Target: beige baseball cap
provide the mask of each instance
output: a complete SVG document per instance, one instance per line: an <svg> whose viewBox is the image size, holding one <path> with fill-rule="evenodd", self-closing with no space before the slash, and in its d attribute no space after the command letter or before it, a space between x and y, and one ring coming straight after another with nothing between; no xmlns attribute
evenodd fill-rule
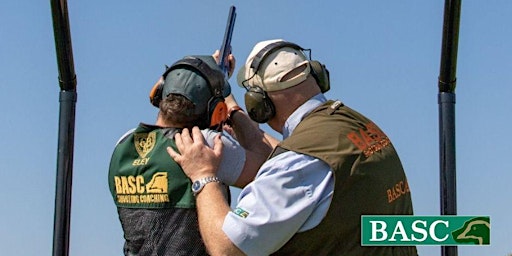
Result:
<svg viewBox="0 0 512 256"><path fill-rule="evenodd" d="M251 67L251 65L260 51L269 49L263 49L267 46L273 43L280 42L286 42L282 39L275 39L273 40L268 40L257 43L249 55L245 63L240 69L237 75L237 82L241 87L254 86L259 86L265 91L269 92L282 90L296 85L304 81L310 72L311 68L308 59L301 49L290 46L285 46L273 51L261 60L258 68ZM284 81L282 80L285 75L306 63L306 68L301 72L293 77Z"/></svg>

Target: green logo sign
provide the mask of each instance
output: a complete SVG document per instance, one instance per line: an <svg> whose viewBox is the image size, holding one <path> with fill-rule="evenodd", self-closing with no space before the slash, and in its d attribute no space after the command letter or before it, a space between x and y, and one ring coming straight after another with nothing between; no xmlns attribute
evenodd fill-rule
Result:
<svg viewBox="0 0 512 256"><path fill-rule="evenodd" d="M361 240L362 246L397 246L420 245L490 245L490 216L451 216L447 215L439 216L383 215L363 215L361 218Z"/></svg>

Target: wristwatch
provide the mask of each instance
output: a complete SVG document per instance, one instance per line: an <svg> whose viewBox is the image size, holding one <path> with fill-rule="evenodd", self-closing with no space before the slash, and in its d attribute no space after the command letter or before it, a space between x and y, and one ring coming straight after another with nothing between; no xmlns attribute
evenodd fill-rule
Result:
<svg viewBox="0 0 512 256"><path fill-rule="evenodd" d="M221 182L219 178L215 176L208 176L210 177L205 177L195 181L192 183L192 187L191 188L194 195L195 196L202 190L205 185L211 182Z"/></svg>

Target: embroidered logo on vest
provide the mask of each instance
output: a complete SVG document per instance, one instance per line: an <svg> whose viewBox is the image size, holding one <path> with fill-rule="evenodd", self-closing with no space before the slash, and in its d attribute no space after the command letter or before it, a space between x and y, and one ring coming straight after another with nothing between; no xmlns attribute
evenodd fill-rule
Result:
<svg viewBox="0 0 512 256"><path fill-rule="evenodd" d="M388 189L387 188L386 194L387 192L388 203L391 203L402 196L408 193L410 193L410 189L407 180L402 180L398 182L394 185L394 186Z"/></svg>
<svg viewBox="0 0 512 256"><path fill-rule="evenodd" d="M146 133L135 133L134 136L134 145L136 150L140 157L133 162L132 165L136 166L140 165L144 165L147 164L150 158L146 158L146 156L154 147L156 140L156 132L152 131L154 132Z"/></svg>
<svg viewBox="0 0 512 256"><path fill-rule="evenodd" d="M156 203L161 203L170 202L168 194L168 177L166 172L157 172L152 177L150 181L146 186L144 176L140 175L134 176L131 175L127 176L114 176L116 197L117 203L127 204Z"/></svg>
<svg viewBox="0 0 512 256"><path fill-rule="evenodd" d="M362 150L365 156L368 157L388 146L390 143L389 139L384 132L383 132L373 123L365 124L366 131L361 128L357 131L352 132L347 135L347 138L351 140L360 150Z"/></svg>

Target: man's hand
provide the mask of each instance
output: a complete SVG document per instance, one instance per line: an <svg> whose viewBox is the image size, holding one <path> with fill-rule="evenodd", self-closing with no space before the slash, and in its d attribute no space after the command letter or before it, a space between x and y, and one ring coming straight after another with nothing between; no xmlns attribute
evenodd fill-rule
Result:
<svg viewBox="0 0 512 256"><path fill-rule="evenodd" d="M219 134L214 140L214 149L205 144L205 140L199 128L197 127L193 127L191 135L187 128L183 129L182 133L177 133L175 136L175 142L179 153L175 151L171 147L167 147L167 152L182 168L187 176L193 181L197 180L204 177L215 176L221 161L222 151L223 145Z"/></svg>
<svg viewBox="0 0 512 256"><path fill-rule="evenodd" d="M229 67L228 74L228 78L232 78L231 77L234 72L236 62L235 58L233 54L229 54L227 60L229 65L227 66ZM217 50L212 54L212 56L218 64L220 60L220 52L221 51Z"/></svg>

